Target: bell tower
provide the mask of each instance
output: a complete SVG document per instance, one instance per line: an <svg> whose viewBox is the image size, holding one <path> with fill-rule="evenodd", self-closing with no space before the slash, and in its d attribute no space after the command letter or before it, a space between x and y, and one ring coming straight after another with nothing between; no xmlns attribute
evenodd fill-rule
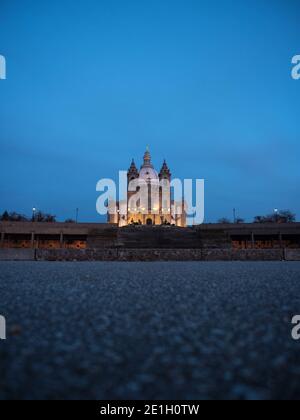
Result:
<svg viewBox="0 0 300 420"><path fill-rule="evenodd" d="M172 223L171 216L171 185L170 187L171 179L171 173L166 161L165 159L159 174L160 188L160 211L162 223Z"/></svg>
<svg viewBox="0 0 300 420"><path fill-rule="evenodd" d="M171 173L169 168L166 162L166 160L164 160L162 167L159 174L159 179L160 181L164 179L169 180L167 181L171 182Z"/></svg>
<svg viewBox="0 0 300 420"><path fill-rule="evenodd" d="M139 173L135 164L134 158L133 160L132 158L132 162L130 167L127 173L128 185L129 183L129 182L135 179L139 178Z"/></svg>
<svg viewBox="0 0 300 420"><path fill-rule="evenodd" d="M130 200L136 193L136 191L129 191L129 186L130 182L131 182L138 179L139 177L139 172L135 164L134 158L133 160L132 158L132 162L130 167L127 173L127 179L128 183L127 192L127 223L129 223L132 221L136 221L135 218L136 209L130 209L129 206Z"/></svg>

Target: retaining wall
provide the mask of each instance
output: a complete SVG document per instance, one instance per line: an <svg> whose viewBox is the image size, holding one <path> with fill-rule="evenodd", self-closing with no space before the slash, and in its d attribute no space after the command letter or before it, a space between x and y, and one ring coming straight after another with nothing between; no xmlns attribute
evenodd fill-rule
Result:
<svg viewBox="0 0 300 420"><path fill-rule="evenodd" d="M34 261L35 259L35 250L31 249L9 249L3 248L5 249L0 249L0 261Z"/></svg>
<svg viewBox="0 0 300 420"><path fill-rule="evenodd" d="M35 250L29 249L0 249L0 261L102 261L279 261L283 260L292 261L300 261L300 249L251 249L245 250L223 249L125 249L107 248L105 249L54 249L50 250L46 249L39 249Z"/></svg>
<svg viewBox="0 0 300 420"><path fill-rule="evenodd" d="M50 261L241 261L280 261L284 259L284 250L279 249L261 250L241 250L215 249L211 250L199 249L98 249L70 250L63 249L59 250L36 250L36 259Z"/></svg>
<svg viewBox="0 0 300 420"><path fill-rule="evenodd" d="M300 249L285 249L285 259L288 261L300 261Z"/></svg>

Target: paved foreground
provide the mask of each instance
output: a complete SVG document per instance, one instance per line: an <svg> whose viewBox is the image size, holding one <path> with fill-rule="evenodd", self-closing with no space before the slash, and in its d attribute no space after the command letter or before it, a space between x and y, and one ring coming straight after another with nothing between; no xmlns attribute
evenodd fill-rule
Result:
<svg viewBox="0 0 300 420"><path fill-rule="evenodd" d="M6 316L8 335L6 341L0 341L0 398L103 399L130 399L277 398L300 398L300 343L291 339L291 317L300 313L300 263L49 263L1 262L0 267L0 314Z"/></svg>

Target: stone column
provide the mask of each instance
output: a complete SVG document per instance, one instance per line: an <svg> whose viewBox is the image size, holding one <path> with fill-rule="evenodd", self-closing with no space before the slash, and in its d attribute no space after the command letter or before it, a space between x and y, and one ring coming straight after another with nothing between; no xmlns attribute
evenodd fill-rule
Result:
<svg viewBox="0 0 300 420"><path fill-rule="evenodd" d="M63 232L61 232L60 235L60 248L63 248L64 246L64 239Z"/></svg>
<svg viewBox="0 0 300 420"><path fill-rule="evenodd" d="M279 236L280 248L284 247L283 246L282 234L280 231Z"/></svg>
<svg viewBox="0 0 300 420"><path fill-rule="evenodd" d="M31 248L35 248L34 247L35 234L33 231L31 234Z"/></svg>
<svg viewBox="0 0 300 420"><path fill-rule="evenodd" d="M1 240L0 247L3 248L4 247L5 233L3 232L1 232Z"/></svg>
<svg viewBox="0 0 300 420"><path fill-rule="evenodd" d="M253 232L252 231L251 236L252 247L254 250L255 246L255 237Z"/></svg>

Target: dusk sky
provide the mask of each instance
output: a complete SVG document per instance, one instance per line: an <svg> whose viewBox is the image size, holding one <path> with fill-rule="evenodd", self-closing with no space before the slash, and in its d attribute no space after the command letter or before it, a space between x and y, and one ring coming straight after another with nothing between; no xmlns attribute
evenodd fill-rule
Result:
<svg viewBox="0 0 300 420"><path fill-rule="evenodd" d="M300 53L300 2L296 0L238 0L234 1L200 0L42 0L1 0L0 15L0 52L7 60L7 80L0 80L0 139L1 145L0 212L13 210L29 215L33 206L56 215L58 219L75 218L75 208L80 207L79 221L101 221L96 212L96 183L101 178L117 178L119 170L127 170L133 157L140 166L145 149L149 145L154 163L158 171L165 157L174 176L181 178L204 178L206 182L205 222L211 222L223 217L232 217L232 209L236 207L238 215L249 221L256 215L270 213L276 208L293 210L300 219L299 168L300 144L300 81L291 79L292 57Z"/></svg>

